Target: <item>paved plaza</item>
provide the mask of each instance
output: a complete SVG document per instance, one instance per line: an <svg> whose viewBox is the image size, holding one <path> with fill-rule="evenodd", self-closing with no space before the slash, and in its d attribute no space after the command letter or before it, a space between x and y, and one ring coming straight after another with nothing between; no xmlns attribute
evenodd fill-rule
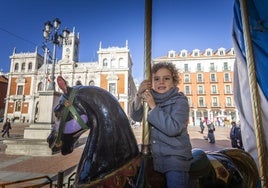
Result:
<svg viewBox="0 0 268 188"><path fill-rule="evenodd" d="M15 181L43 176L48 176L53 179L57 179L58 172L67 170L68 169L72 170L74 166L78 163L84 146L83 145L75 149L73 153L66 156L62 156L61 154L56 154L52 156L45 157L14 155L6 155L4 152L4 148L2 144L0 154L0 184L2 183ZM218 150L222 148L226 148L231 146L229 135L229 128L223 127L216 127L215 136L216 140L216 144L211 144L203 137L207 135L207 130L204 131L204 135L199 132L200 129L199 126L189 126L189 132L193 148L200 148L206 151L213 151ZM11 130L11 138L4 138L5 139L17 139L23 134L23 130L20 126ZM138 136L138 140L140 139L141 131L141 127L137 127L133 129ZM18 185L14 185L13 187L18 187ZM2 143L3 138L0 138ZM13 186L6 186L11 187Z"/></svg>

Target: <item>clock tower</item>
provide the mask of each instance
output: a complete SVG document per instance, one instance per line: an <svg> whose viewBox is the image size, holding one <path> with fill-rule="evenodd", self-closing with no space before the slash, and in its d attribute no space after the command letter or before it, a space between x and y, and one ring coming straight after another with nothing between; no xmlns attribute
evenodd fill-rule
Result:
<svg viewBox="0 0 268 188"><path fill-rule="evenodd" d="M64 59L66 58L74 62L78 62L79 45L80 41L79 40L79 34L76 35L74 30L73 28L73 32L70 33L67 42L63 44L62 51L62 59Z"/></svg>

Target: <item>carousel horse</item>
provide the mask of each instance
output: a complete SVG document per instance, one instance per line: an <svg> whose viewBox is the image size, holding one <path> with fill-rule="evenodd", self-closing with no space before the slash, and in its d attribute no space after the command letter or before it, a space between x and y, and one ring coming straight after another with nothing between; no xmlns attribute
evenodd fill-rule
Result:
<svg viewBox="0 0 268 188"><path fill-rule="evenodd" d="M54 109L57 120L47 140L51 149L55 152L60 151L63 155L67 155L73 151L76 142L85 131L89 130L88 137L80 160L77 168L74 183L74 187L158 187L165 187L165 179L163 175L152 170L152 160L150 156L143 156L140 152L128 118L115 97L107 91L101 88L94 86L80 86L68 87L64 79L60 75L57 80L59 86L63 92L58 104ZM193 158L190 173L190 185L192 188L227 187L256 187L259 181L258 170L254 161L251 156L244 151L239 149L225 149L215 152L205 152L201 149L194 148L193 151Z"/></svg>

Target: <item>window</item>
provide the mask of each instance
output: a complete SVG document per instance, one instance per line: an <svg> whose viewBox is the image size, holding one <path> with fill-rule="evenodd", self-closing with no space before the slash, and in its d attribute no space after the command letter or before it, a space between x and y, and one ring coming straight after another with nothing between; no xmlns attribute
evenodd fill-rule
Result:
<svg viewBox="0 0 268 188"><path fill-rule="evenodd" d="M185 88L185 94L191 94L190 90L190 86L186 85Z"/></svg>
<svg viewBox="0 0 268 188"><path fill-rule="evenodd" d="M225 85L225 94L231 94L231 86L229 85Z"/></svg>
<svg viewBox="0 0 268 188"><path fill-rule="evenodd" d="M116 94L116 83L109 83L109 92L113 94Z"/></svg>
<svg viewBox="0 0 268 188"><path fill-rule="evenodd" d="M38 83L37 91L42 91L43 85L43 83L41 82Z"/></svg>
<svg viewBox="0 0 268 188"><path fill-rule="evenodd" d="M17 95L23 95L23 86L22 85L18 85L17 90Z"/></svg>
<svg viewBox="0 0 268 188"><path fill-rule="evenodd" d="M201 63L197 63L197 71L201 71Z"/></svg>
<svg viewBox="0 0 268 188"><path fill-rule="evenodd" d="M115 59L114 57L111 61L111 67L117 67L117 64Z"/></svg>
<svg viewBox="0 0 268 188"><path fill-rule="evenodd" d="M212 100L212 106L214 107L218 106L218 101L217 97L213 97Z"/></svg>
<svg viewBox="0 0 268 188"><path fill-rule="evenodd" d="M182 50L180 53L181 58L182 57L186 57L188 53L187 50Z"/></svg>
<svg viewBox="0 0 268 188"><path fill-rule="evenodd" d="M193 51L193 55L194 57L198 57L199 55L199 51L201 50L196 49L194 50Z"/></svg>
<svg viewBox="0 0 268 188"><path fill-rule="evenodd" d="M232 101L231 97L226 97L226 105L227 107L231 107L232 105Z"/></svg>
<svg viewBox="0 0 268 188"><path fill-rule="evenodd" d="M224 68L223 66L224 71L227 71L228 69L228 62L224 62Z"/></svg>
<svg viewBox="0 0 268 188"><path fill-rule="evenodd" d="M119 67L125 67L124 59L122 58L120 58L119 61Z"/></svg>
<svg viewBox="0 0 268 188"><path fill-rule="evenodd" d="M25 62L23 62L22 65L21 69L24 73L25 69Z"/></svg>
<svg viewBox="0 0 268 188"><path fill-rule="evenodd" d="M17 64L16 62L14 70L16 72L18 72L19 66L18 62Z"/></svg>
<svg viewBox="0 0 268 188"><path fill-rule="evenodd" d="M199 97L198 100L198 105L201 107L205 107L204 100L204 98L203 97Z"/></svg>
<svg viewBox="0 0 268 188"><path fill-rule="evenodd" d="M184 64L184 71L189 71L189 68L188 64Z"/></svg>
<svg viewBox="0 0 268 188"><path fill-rule="evenodd" d="M108 65L108 60L105 58L103 61L103 67L107 67Z"/></svg>
<svg viewBox="0 0 268 188"><path fill-rule="evenodd" d="M210 63L210 71L215 71L216 69L215 68L215 64L214 63Z"/></svg>
<svg viewBox="0 0 268 188"><path fill-rule="evenodd" d="M201 74L197 74L197 82L203 82L203 75Z"/></svg>
<svg viewBox="0 0 268 188"><path fill-rule="evenodd" d="M229 73L224 73L224 81L226 82L230 82L230 80Z"/></svg>
<svg viewBox="0 0 268 188"><path fill-rule="evenodd" d="M204 94L204 89L202 85L199 85L198 88L198 94Z"/></svg>
<svg viewBox="0 0 268 188"><path fill-rule="evenodd" d="M189 74L185 74L184 77L184 82L189 83L190 81L190 75Z"/></svg>
<svg viewBox="0 0 268 188"><path fill-rule="evenodd" d="M173 51L169 51L168 54L169 59L170 58L174 58L175 56L175 51L171 50Z"/></svg>
<svg viewBox="0 0 268 188"><path fill-rule="evenodd" d="M16 112L21 111L21 101L16 101L15 104L15 110Z"/></svg>
<svg viewBox="0 0 268 188"><path fill-rule="evenodd" d="M189 106L193 106L192 102L191 97L186 97L188 98L188 102Z"/></svg>
<svg viewBox="0 0 268 188"><path fill-rule="evenodd" d="M210 80L212 82L216 82L216 76L213 72L210 76L211 77Z"/></svg>
<svg viewBox="0 0 268 188"><path fill-rule="evenodd" d="M32 69L32 63L31 61L28 65L28 70L31 71Z"/></svg>
<svg viewBox="0 0 268 188"><path fill-rule="evenodd" d="M216 85L212 85L211 88L212 95L213 94L217 94L217 86Z"/></svg>

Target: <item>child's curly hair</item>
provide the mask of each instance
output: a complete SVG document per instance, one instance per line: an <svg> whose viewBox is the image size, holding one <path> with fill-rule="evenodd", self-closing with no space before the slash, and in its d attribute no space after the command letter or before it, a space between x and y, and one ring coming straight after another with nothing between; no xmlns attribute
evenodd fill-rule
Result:
<svg viewBox="0 0 268 188"><path fill-rule="evenodd" d="M179 83L180 82L179 73L177 69L173 63L167 62L161 62L153 64L151 71L152 73L156 73L159 69L164 68L168 69L171 72L173 81L175 86L177 86Z"/></svg>

